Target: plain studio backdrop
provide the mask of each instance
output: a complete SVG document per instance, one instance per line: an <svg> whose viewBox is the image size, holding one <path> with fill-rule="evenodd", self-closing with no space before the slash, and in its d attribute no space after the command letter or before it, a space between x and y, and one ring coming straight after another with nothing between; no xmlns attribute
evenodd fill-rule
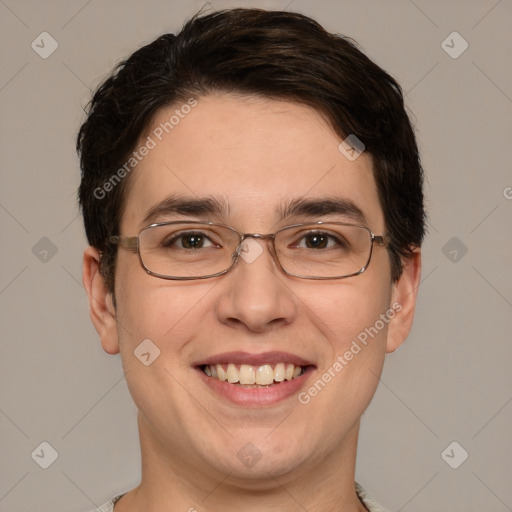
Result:
<svg viewBox="0 0 512 512"><path fill-rule="evenodd" d="M312 16L330 31L348 35L375 61L394 76L402 86L416 126L426 175L426 203L430 214L429 233L425 243L423 275L414 327L404 347L388 356L378 392L363 418L356 477L375 498L394 512L503 512L512 509L511 464L512 374L510 370L512 314L512 178L510 148L512 105L511 31L512 7L510 0L428 0L210 1L211 9L240 6L297 11ZM0 511L5 512L76 512L89 510L138 483L140 466L135 408L128 393L118 356L105 355L91 323L81 279L82 253L86 243L75 197L80 173L74 143L90 94L117 62L162 33L179 30L185 20L205 5L198 1L1 0L0 15L2 65L0 69L1 178L0 199L1 244L0 300L2 335L0 363Z"/></svg>

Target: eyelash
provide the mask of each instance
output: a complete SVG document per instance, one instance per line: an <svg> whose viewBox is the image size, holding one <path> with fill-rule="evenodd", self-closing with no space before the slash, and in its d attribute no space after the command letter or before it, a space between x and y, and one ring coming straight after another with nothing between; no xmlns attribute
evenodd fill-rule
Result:
<svg viewBox="0 0 512 512"><path fill-rule="evenodd" d="M188 236L200 236L207 240L211 242L213 246L220 245L215 243L209 236L204 233L197 231L187 231L189 232L184 232L173 234L171 238L168 238L162 241L162 246L168 248L172 246L176 241L184 238ZM187 249L182 247L178 247L181 249Z"/></svg>
<svg viewBox="0 0 512 512"><path fill-rule="evenodd" d="M198 236L203 237L203 240L208 240L213 247L220 247L220 244L213 241L211 237L204 233L199 231L190 231L188 232L184 232L173 234L171 238L166 239L162 242L162 246L169 248L177 241L192 236ZM299 242L294 242L295 246L299 246L301 242L305 240L307 237L314 236L326 237L330 240L334 240L334 244L344 247L348 245L346 241L338 237L327 232L315 231L311 231L306 233L299 233ZM184 247L178 247L181 249L187 249Z"/></svg>

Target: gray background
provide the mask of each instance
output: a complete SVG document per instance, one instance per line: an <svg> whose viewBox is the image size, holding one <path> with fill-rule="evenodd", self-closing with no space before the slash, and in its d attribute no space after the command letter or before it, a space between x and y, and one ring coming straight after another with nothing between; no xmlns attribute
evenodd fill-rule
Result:
<svg viewBox="0 0 512 512"><path fill-rule="evenodd" d="M297 11L312 15L329 30L352 36L370 56L397 78L406 92L407 104L414 114L427 177L426 190L431 230L424 248L424 266L415 325L407 343L388 359L379 389L363 420L356 478L379 500L393 511L458 512L512 510L511 461L512 388L511 384L512 240L512 179L510 149L512 109L511 31L512 5L510 0L455 1L397 0L387 1L212 1L212 7L253 6ZM1 309L0 410L1 467L0 472L0 510L69 512L90 510L115 494L137 485L140 470L135 411L123 379L119 357L104 354L88 316L88 307L81 281L81 257L86 244L75 198L80 174L74 149L75 135L91 92L118 61L163 32L174 31L204 3L197 1L53 1L0 0L2 64L0 68L1 178L0 200L1 244L0 305ZM44 60L30 46L44 30L58 42L58 49ZM50 452L37 447L45 440L58 452L58 459L45 471L32 459L49 461ZM470 46L457 58L451 57L464 47L457 36L445 39L456 30ZM444 459L440 453L455 440L458 444ZM456 469L449 467L461 462L464 448L470 457Z"/></svg>

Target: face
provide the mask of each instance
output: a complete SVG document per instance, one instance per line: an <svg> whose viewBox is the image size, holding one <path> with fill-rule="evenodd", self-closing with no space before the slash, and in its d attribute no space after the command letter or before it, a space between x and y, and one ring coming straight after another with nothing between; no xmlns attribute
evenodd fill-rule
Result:
<svg viewBox="0 0 512 512"><path fill-rule="evenodd" d="M307 280L285 274L273 258L268 241L257 240L257 257L242 259L225 275L203 280L177 281L160 279L145 273L135 252L119 247L116 271L116 310L107 307L114 320L99 327L104 348L111 353L120 350L129 388L138 409L143 450L158 454L168 465L213 474L231 474L249 484L269 476L301 475L322 463L326 468L355 443L359 419L374 394L386 352L401 344L408 329L417 273L408 273L397 283L391 283L389 257L385 247L374 246L370 265L362 274L338 280ZM159 141L153 131L168 120L179 105L160 111L148 133L157 143L139 163L130 178L120 232L131 237L151 223L190 219L224 223L243 233L274 233L282 227L301 222L331 221L361 224L349 210L324 211L314 215L298 211L281 215L287 205L330 198L354 206L364 215L364 223L374 234L385 234L385 224L373 175L371 158L364 153L352 162L337 149L341 141L317 112L297 104L256 98L219 95L199 98L196 106ZM276 379L294 364L298 377L268 386L246 387L206 375L218 364L258 374ZM217 199L221 211L158 211L149 219L146 214L171 196L182 200ZM146 367L134 354L142 340L147 340L161 353Z"/></svg>

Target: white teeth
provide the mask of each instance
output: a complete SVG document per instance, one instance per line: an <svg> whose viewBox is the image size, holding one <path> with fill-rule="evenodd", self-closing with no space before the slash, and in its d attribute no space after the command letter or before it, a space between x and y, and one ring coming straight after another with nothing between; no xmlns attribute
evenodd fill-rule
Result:
<svg viewBox="0 0 512 512"><path fill-rule="evenodd" d="M226 381L227 379L226 373L222 366L219 364L217 364L216 367L217 374L218 376L218 380L222 381ZM213 375L212 376L213 378Z"/></svg>
<svg viewBox="0 0 512 512"><path fill-rule="evenodd" d="M287 366L286 364L285 375L285 379L287 380L291 380L293 379L294 371L294 365L292 364L288 364Z"/></svg>
<svg viewBox="0 0 512 512"><path fill-rule="evenodd" d="M277 382L281 382L285 380L285 367L284 363L279 363L275 366L274 371L274 380Z"/></svg>
<svg viewBox="0 0 512 512"><path fill-rule="evenodd" d="M278 363L274 366L267 364L254 367L245 363L239 366L232 363L226 365L219 364L215 365L205 365L203 370L206 375L221 381L227 381L232 384L268 386L275 382L278 383L285 381L289 381L302 375L303 371L303 367L292 364Z"/></svg>
<svg viewBox="0 0 512 512"><path fill-rule="evenodd" d="M257 368L256 375L256 384L261 385L269 385L273 383L274 379L274 371L270 365L263 365Z"/></svg>
<svg viewBox="0 0 512 512"><path fill-rule="evenodd" d="M227 381L230 383L235 383L239 381L239 372L235 365L231 363L229 363L227 369L227 374L226 372L227 377Z"/></svg>
<svg viewBox="0 0 512 512"><path fill-rule="evenodd" d="M239 380L240 384L247 385L255 384L257 382L256 375L253 367L249 365L243 364L240 367L239 376Z"/></svg>

